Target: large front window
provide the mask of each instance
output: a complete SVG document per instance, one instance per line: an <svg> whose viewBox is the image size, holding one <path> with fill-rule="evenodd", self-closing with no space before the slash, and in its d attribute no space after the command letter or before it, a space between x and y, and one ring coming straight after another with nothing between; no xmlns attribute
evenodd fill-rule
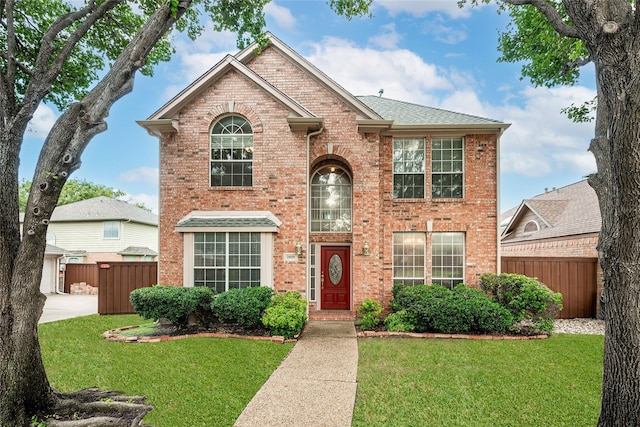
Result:
<svg viewBox="0 0 640 427"><path fill-rule="evenodd" d="M261 234L254 232L202 232L194 234L194 286L206 286L212 288L219 293L235 288L257 287L261 285L260 277L261 263Z"/></svg>
<svg viewBox="0 0 640 427"><path fill-rule="evenodd" d="M441 198L463 198L464 169L463 160L463 138L457 138L434 138L432 141L432 198L436 199Z"/></svg>
<svg viewBox="0 0 640 427"><path fill-rule="evenodd" d="M393 283L401 283L407 285L425 284L425 233L393 233Z"/></svg>
<svg viewBox="0 0 640 427"><path fill-rule="evenodd" d="M214 126L211 132L211 162L210 166L211 186L252 186L253 182L253 132L250 123L243 118L236 116L227 116L218 121Z"/></svg>
<svg viewBox="0 0 640 427"><path fill-rule="evenodd" d="M425 198L425 142L423 138L404 138L402 139L394 139L393 144L393 197L397 199Z"/></svg>
<svg viewBox="0 0 640 427"><path fill-rule="evenodd" d="M352 191L351 180L348 174L343 170L333 166L320 169L313 177L311 183L311 232L351 232L352 210Z"/></svg>
<svg viewBox="0 0 640 427"><path fill-rule="evenodd" d="M458 284L464 283L465 234L460 232L443 232L441 233L433 233L432 238L432 283L438 283L444 286L451 288Z"/></svg>

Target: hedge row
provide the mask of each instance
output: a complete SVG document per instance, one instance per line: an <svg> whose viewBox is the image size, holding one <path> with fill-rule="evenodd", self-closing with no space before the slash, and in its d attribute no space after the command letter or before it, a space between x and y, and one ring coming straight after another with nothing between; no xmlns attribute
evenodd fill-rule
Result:
<svg viewBox="0 0 640 427"><path fill-rule="evenodd" d="M271 288L261 287L234 289L218 294L206 287L182 287L158 285L134 290L130 295L130 300L136 313L146 319L166 319L179 328L185 328L191 319L201 326L208 327L214 322L243 324L249 328L264 324L273 335L282 335L288 338L300 332L306 320L306 301L300 297L300 292L289 292L274 296Z"/></svg>

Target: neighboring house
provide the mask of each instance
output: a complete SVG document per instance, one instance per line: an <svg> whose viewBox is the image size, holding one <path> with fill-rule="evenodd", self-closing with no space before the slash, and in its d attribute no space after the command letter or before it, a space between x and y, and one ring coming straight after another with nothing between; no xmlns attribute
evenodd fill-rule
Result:
<svg viewBox="0 0 640 427"><path fill-rule="evenodd" d="M158 250L158 216L134 205L108 197L102 196L56 207L49 222L47 236L47 243L64 249L65 261L69 263L93 263L97 261L154 260Z"/></svg>
<svg viewBox="0 0 640 427"><path fill-rule="evenodd" d="M477 287L480 274L497 271L498 251L497 157L500 135L509 125L502 122L374 96L355 97L281 41L267 33L270 44L257 56L252 46L221 61L146 120L137 122L160 139L160 238L159 283L189 286L209 286L220 292L239 287L263 285L273 287L277 292L298 291L308 300L311 319L351 318L365 298L377 299L388 307L393 283L440 283L448 287L462 282Z"/></svg>
<svg viewBox="0 0 640 427"><path fill-rule="evenodd" d="M557 272L536 271L536 276L547 275L553 283L547 283L552 289L563 292L565 308L579 310L579 306L584 305L590 307L591 315L595 314L597 299L603 288L603 274L597 259L598 255L597 250L598 237L601 226L601 218L597 196L586 180L560 188L554 188L532 198L524 200L519 206L504 213L501 234L501 253L503 260L515 263L521 260L530 259L539 263L544 260L555 259ZM503 261L503 270L507 271L513 269L510 264L506 269ZM574 283L575 287L568 287L570 283ZM519 268L524 268L522 261Z"/></svg>
<svg viewBox="0 0 640 427"><path fill-rule="evenodd" d="M47 243L44 256L43 268L40 287L40 291L45 294L62 292L62 286L60 274L61 267L60 267L65 255L65 250L48 244Z"/></svg>

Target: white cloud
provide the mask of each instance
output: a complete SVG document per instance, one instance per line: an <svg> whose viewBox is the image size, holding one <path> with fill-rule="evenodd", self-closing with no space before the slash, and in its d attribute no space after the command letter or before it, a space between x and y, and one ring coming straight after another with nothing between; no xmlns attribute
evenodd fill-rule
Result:
<svg viewBox="0 0 640 427"><path fill-rule="evenodd" d="M273 1L264 6L264 12L266 17L274 19L274 20L279 27L290 30L296 27L297 21L289 9L279 5L278 5Z"/></svg>
<svg viewBox="0 0 640 427"><path fill-rule="evenodd" d="M43 139L47 136L57 118L55 112L49 107L41 103L36 110L28 125L26 136Z"/></svg>
<svg viewBox="0 0 640 427"><path fill-rule="evenodd" d="M421 1L409 0L376 0L376 4L386 9L392 17L401 13L406 13L416 17L423 17L429 13L434 12L442 12L452 18L463 18L469 16L471 7L468 5L462 8L458 7L458 0L425 0Z"/></svg>
<svg viewBox="0 0 640 427"><path fill-rule="evenodd" d="M118 179L125 182L142 182L147 183L153 185L157 185L159 180L159 172L158 168L155 168L142 166L132 170L122 173L118 177Z"/></svg>
<svg viewBox="0 0 640 427"><path fill-rule="evenodd" d="M401 40L402 36L398 34L395 27L395 23L391 23L382 26L382 33L376 36L371 37L368 41L372 44L383 49L392 49L397 48L398 44Z"/></svg>
<svg viewBox="0 0 640 427"><path fill-rule="evenodd" d="M435 18L422 24L422 33L425 34L434 36L436 40L446 44L452 45L461 42L467 38L467 33L464 25L458 25L454 27L445 24L446 21L440 13Z"/></svg>
<svg viewBox="0 0 640 427"><path fill-rule="evenodd" d="M584 87L537 88L530 87L523 90L518 98L525 100L522 107L511 104L488 108L489 117L498 118L513 125L505 133L501 141L501 162L502 172L534 177L539 177L558 171L586 175L595 171L595 160L587 150L594 131L592 123L574 123L561 113L561 109L574 103L579 104L595 97L595 91Z"/></svg>
<svg viewBox="0 0 640 427"><path fill-rule="evenodd" d="M452 89L453 85L444 72L434 65L424 62L420 56L406 49L378 50L371 48L362 48L347 40L330 37L326 37L321 42L312 44L312 53L306 58L354 95L370 95L377 94L380 89L384 89L384 96L389 98L432 105L435 103L432 93L436 91Z"/></svg>

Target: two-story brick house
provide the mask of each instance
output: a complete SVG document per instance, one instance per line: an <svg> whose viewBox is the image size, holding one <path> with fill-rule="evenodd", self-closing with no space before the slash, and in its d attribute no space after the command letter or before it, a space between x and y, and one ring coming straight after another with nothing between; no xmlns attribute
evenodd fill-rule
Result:
<svg viewBox="0 0 640 427"><path fill-rule="evenodd" d="M509 124L375 96L355 97L270 33L270 44L257 56L253 46L225 58L139 125L160 138L160 280L161 284L209 286L221 291L236 287L266 285L278 291L297 290L308 299L311 319L351 318L364 298L378 299L388 307L393 282L478 285L478 275L498 269L498 159L499 137Z"/></svg>

